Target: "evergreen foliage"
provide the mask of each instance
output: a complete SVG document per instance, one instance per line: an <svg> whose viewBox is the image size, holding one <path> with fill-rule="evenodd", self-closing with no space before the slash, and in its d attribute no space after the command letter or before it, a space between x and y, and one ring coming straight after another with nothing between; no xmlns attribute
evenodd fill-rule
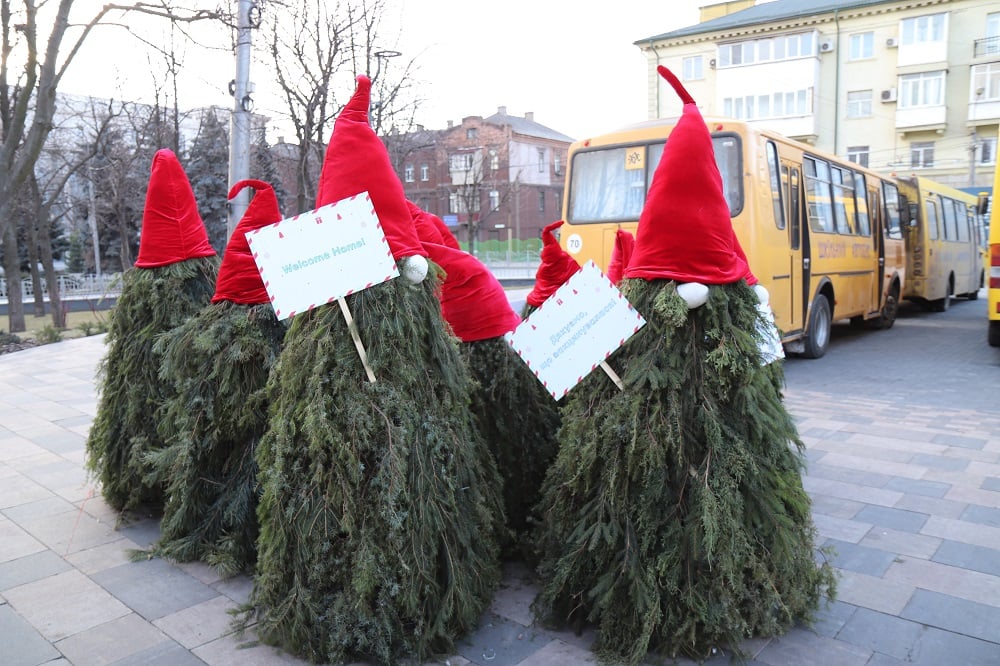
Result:
<svg viewBox="0 0 1000 666"><path fill-rule="evenodd" d="M152 455L150 461L167 490L160 537L153 552L180 561L203 560L228 575L252 571L256 561L258 487L255 456L256 448L268 425L266 386L269 374L279 354L287 326L276 318L271 304L243 305L222 301L205 306L198 314L160 338L154 349L161 356L160 379L175 388L173 394L165 403L159 432L168 446Z"/></svg>
<svg viewBox="0 0 1000 666"><path fill-rule="evenodd" d="M340 309L332 303L296 316L286 335L284 347L269 381L270 426L257 451L262 494L258 512L260 531L255 586L243 622L259 619L256 630L262 640L314 661L337 663L356 657L392 665L405 656L421 657L453 648L453 641L475 627L499 580L498 534L503 522L501 484L493 459L475 428L469 408L470 377L455 340L445 330L435 292L437 278L431 275L418 286L399 278L368 288L347 298L377 382L368 382Z"/></svg>
<svg viewBox="0 0 1000 666"><path fill-rule="evenodd" d="M224 251L228 241L228 215L227 196L228 192L229 142L227 128L217 117L214 111L210 109L203 117L197 133L189 149L189 158L186 170L211 246L221 255Z"/></svg>
<svg viewBox="0 0 1000 666"><path fill-rule="evenodd" d="M608 360L624 379L625 391L620 391L600 373L593 373L571 393L564 405L559 454L545 483L540 513L546 518L541 541L545 558L540 566L544 586L535 607L548 621L598 624L597 653L606 659L637 665L649 651L704 659L714 647L738 648L746 638L779 634L798 621L808 621L824 593L834 594L835 578L829 562L817 567L809 498L801 484L802 444L780 395L780 365L761 366L757 341L757 298L745 282L711 288L708 303L689 312L672 281L625 279L621 290L648 323Z"/></svg>
<svg viewBox="0 0 1000 666"><path fill-rule="evenodd" d="M216 255L188 260L152 269L131 268L122 277L122 292L110 314L106 353L98 368L99 394L98 408L87 441L87 468L101 483L103 496L114 509L121 511L146 503L160 503L163 497L163 488L148 476L151 470L144 456L164 447L164 443L157 431L158 411L172 390L159 377L160 358L153 350L158 336L180 325L206 305L211 298L220 261Z"/></svg>
<svg viewBox="0 0 1000 666"><path fill-rule="evenodd" d="M272 154L271 148L267 143L265 129L259 129L254 132L254 138L250 146L250 152L251 172L255 178L271 184L278 202L279 210L286 211L286 201L290 196L283 186L282 179Z"/></svg>
<svg viewBox="0 0 1000 666"><path fill-rule="evenodd" d="M494 456L504 484L504 502L509 536L504 548L504 556L520 558L533 563L536 559L532 526L538 522L531 512L540 499L541 485L558 449L556 434L560 424L558 404L503 338L493 338L480 341L461 343L461 349L477 385L472 395L472 410L479 428Z"/></svg>

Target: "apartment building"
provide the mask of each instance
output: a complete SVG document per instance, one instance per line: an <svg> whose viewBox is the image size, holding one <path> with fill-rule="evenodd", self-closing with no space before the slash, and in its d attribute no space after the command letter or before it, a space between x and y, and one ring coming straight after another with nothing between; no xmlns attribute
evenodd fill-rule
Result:
<svg viewBox="0 0 1000 666"><path fill-rule="evenodd" d="M916 173L971 191L990 191L997 157L1000 116L1000 5L991 0L778 0L757 4L752 0L741 0L702 7L700 23L633 42L648 57L648 117L676 116L680 110L675 94L655 72L659 64L676 72L705 114L742 118L883 172Z"/></svg>
<svg viewBox="0 0 1000 666"><path fill-rule="evenodd" d="M420 127L415 132L382 136L409 199L425 210L441 217L453 230L461 242L471 244L492 239L539 239L542 227L561 217L566 157L571 138L535 121L531 111L522 116L509 115L502 105L496 113L488 117L472 116L463 118L460 124L449 123L447 129L429 130Z"/></svg>

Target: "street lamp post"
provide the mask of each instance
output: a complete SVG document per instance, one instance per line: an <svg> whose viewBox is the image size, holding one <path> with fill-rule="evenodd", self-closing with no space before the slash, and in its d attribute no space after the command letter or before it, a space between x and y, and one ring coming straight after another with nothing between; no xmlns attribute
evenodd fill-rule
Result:
<svg viewBox="0 0 1000 666"><path fill-rule="evenodd" d="M377 63L377 67L376 72L372 80L374 84L379 82L383 61L402 55L401 52L393 50L379 50L373 54ZM376 112L375 117L374 129L377 135L382 134L381 129L382 111L384 104L384 99L380 99L373 102L372 106L374 111Z"/></svg>
<svg viewBox="0 0 1000 666"><path fill-rule="evenodd" d="M234 98L234 107L231 118L229 167L229 184L230 188L237 182L249 178L250 117L253 105L251 96L252 86L249 81L249 72L251 53L251 30L253 26L251 14L259 15L255 0L238 0L238 13L236 59L236 77L230 84L230 91ZM227 228L230 237L249 205L249 192L244 188L229 204L229 214Z"/></svg>

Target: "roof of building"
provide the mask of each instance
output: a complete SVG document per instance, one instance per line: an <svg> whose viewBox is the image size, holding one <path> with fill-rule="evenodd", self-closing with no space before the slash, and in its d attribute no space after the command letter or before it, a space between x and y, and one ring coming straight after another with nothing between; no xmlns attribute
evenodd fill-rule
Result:
<svg viewBox="0 0 1000 666"><path fill-rule="evenodd" d="M525 117L508 115L502 106L498 112L484 119L485 122L500 125L509 125L514 133L534 137L566 142L574 142L572 138Z"/></svg>
<svg viewBox="0 0 1000 666"><path fill-rule="evenodd" d="M775 0L694 25L632 42L637 46L650 42L696 35L728 29L744 27L807 16L817 15L840 10L860 8L895 2L899 0Z"/></svg>

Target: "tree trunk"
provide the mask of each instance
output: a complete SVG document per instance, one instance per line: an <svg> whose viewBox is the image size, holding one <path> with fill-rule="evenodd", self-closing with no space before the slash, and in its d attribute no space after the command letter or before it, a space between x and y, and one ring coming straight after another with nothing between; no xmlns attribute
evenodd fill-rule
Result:
<svg viewBox="0 0 1000 666"><path fill-rule="evenodd" d="M38 252L43 266L48 287L48 294L54 328L61 330L66 328L66 314L64 310L60 294L58 277L55 271L50 235L46 225L40 225L46 227L38 230ZM41 206L36 222L50 221L48 206Z"/></svg>
<svg viewBox="0 0 1000 666"><path fill-rule="evenodd" d="M26 328L23 308L23 304L20 267L18 258L16 233L17 225L11 222L4 231L3 246L3 262L7 283L8 305L8 321L10 333L24 332Z"/></svg>
<svg viewBox="0 0 1000 666"><path fill-rule="evenodd" d="M39 263L38 240L40 233L38 216L30 216L35 219L26 219L26 231L28 247L29 269L33 289L34 317L45 317L45 290L42 283L41 275L38 268ZM37 210L37 199L32 207Z"/></svg>

